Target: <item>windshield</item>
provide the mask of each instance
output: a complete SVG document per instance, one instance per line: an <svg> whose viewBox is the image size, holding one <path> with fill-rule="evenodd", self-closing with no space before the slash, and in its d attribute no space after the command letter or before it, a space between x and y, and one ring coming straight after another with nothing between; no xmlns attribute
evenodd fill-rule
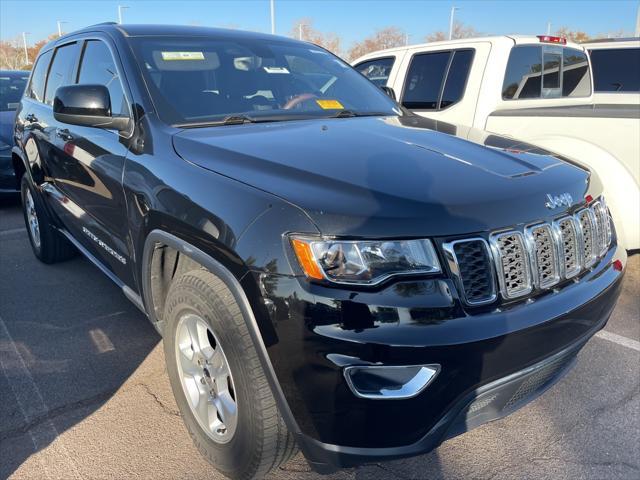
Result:
<svg viewBox="0 0 640 480"><path fill-rule="evenodd" d="M23 75L7 75L0 72L0 111L11 111L16 110L26 86L28 79L28 71Z"/></svg>
<svg viewBox="0 0 640 480"><path fill-rule="evenodd" d="M155 105L163 121L173 125L196 125L219 121L231 117L242 117L249 121L326 117L348 112L354 115L398 115L402 110L378 88L344 62L328 52L313 45L287 41L239 38L225 39L195 37L139 37L132 39L132 44Z"/></svg>

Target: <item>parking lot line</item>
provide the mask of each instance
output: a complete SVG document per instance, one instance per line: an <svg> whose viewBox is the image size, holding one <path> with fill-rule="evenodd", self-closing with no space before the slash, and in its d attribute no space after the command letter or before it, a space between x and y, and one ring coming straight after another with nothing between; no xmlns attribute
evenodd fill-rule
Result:
<svg viewBox="0 0 640 480"><path fill-rule="evenodd" d="M595 335L595 336L612 342L634 350L640 351L640 342L614 333L602 330Z"/></svg>
<svg viewBox="0 0 640 480"><path fill-rule="evenodd" d="M0 231L0 236L6 236L21 232L25 232L26 230L25 226L20 228L17 228Z"/></svg>
<svg viewBox="0 0 640 480"><path fill-rule="evenodd" d="M10 334L2 317L0 315L0 369L7 380L13 393L19 408L27 424L42 418L46 419L33 428L29 428L28 432L34 447L34 452L38 452L53 443L60 434L51 419L46 417L49 411L43 397L13 339ZM66 456L69 478L81 478L76 466L68 452L62 444L58 444L56 447L62 455ZM47 468L44 463L42 465L46 474Z"/></svg>

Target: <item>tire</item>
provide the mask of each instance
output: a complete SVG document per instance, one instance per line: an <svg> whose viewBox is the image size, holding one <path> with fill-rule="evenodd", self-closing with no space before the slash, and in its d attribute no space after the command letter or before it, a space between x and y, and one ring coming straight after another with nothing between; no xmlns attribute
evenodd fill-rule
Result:
<svg viewBox="0 0 640 480"><path fill-rule="evenodd" d="M44 205L42 200L29 181L28 177L25 173L22 177L20 185L24 220L34 255L42 262L48 264L52 264L66 260L76 255L77 251L73 245L61 234L56 230Z"/></svg>
<svg viewBox="0 0 640 480"><path fill-rule="evenodd" d="M221 280L206 270L189 271L174 280L165 303L164 347L168 373L173 392L187 429L200 452L219 472L232 479L243 479L261 478L287 461L297 452L295 441L282 420L241 311L229 289ZM220 359L227 363L228 376ZM235 404L235 418L231 404L231 399Z"/></svg>

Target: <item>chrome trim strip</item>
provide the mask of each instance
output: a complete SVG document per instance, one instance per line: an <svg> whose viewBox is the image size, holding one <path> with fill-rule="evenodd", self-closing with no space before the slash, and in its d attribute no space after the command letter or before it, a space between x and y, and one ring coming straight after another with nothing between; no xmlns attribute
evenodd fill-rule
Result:
<svg viewBox="0 0 640 480"><path fill-rule="evenodd" d="M583 251L582 232L579 224L573 216L567 215L554 220L552 224L558 239L558 250L560 269L560 274L563 279L569 279L574 277L580 273L583 269ZM561 223L566 221L569 221L573 227L576 246L576 267L575 269L567 273L564 257L564 239L562 234Z"/></svg>
<svg viewBox="0 0 640 480"><path fill-rule="evenodd" d="M442 248L444 252L445 259L458 289L461 298L467 305L474 306L482 305L494 302L497 298L496 285L496 274L492 252L486 240L480 237L472 237L452 241L442 244ZM469 300L466 296L466 291L464 285L464 281L460 274L457 257L455 253L455 245L460 243L477 242L481 242L484 246L487 255L489 272L491 278L492 294L487 300L477 301Z"/></svg>
<svg viewBox="0 0 640 480"><path fill-rule="evenodd" d="M490 234L489 238L493 253L495 265L501 292L503 298L508 300L518 298L530 294L533 290L529 249L522 233L516 230L508 230ZM524 254L523 264L526 286L523 290L515 294L508 293L504 278L504 269L502 263L502 255L498 240L505 236L515 236L519 238L522 248L523 256Z"/></svg>
<svg viewBox="0 0 640 480"><path fill-rule="evenodd" d="M440 372L441 368L440 364L429 364L425 365L356 365L343 368L343 375L347 384L354 395L359 398L374 400L400 400L413 398L422 392L430 385ZM398 390L392 390L381 388L379 393L361 393L354 384L350 373L356 370L395 369L406 369L408 368L417 368L419 369L416 375Z"/></svg>
<svg viewBox="0 0 640 480"><path fill-rule="evenodd" d="M574 216L581 233L581 240L583 268L589 268L596 263L598 257L597 248L597 235L595 223L595 218L593 212L588 208L582 208L575 213ZM586 258L584 254L585 235L582 227L582 223L580 217L585 212L589 218L589 220L591 227L591 254L589 258Z"/></svg>
<svg viewBox="0 0 640 480"><path fill-rule="evenodd" d="M561 272L558 251L559 242L559 238L551 224L545 222L538 223L526 226L524 230L524 234L526 242L524 246L528 249L530 264L531 274L533 285L535 289L547 289L552 287L559 283L561 279ZM540 273L537 259L538 255L536 243L533 233L537 228L545 228L549 231L553 260L553 264L555 271L555 275L552 280L542 284L540 277Z"/></svg>

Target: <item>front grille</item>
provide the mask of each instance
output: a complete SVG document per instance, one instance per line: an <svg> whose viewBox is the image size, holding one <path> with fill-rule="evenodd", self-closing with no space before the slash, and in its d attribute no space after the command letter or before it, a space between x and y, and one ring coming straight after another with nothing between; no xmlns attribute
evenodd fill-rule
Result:
<svg viewBox="0 0 640 480"><path fill-rule="evenodd" d="M488 249L485 241L481 239L471 239L473 240L455 242L452 247L457 261L459 273L464 293L467 303L472 304L486 303L495 299L495 292L494 281L491 268L487 268L490 264L490 259Z"/></svg>
<svg viewBox="0 0 640 480"><path fill-rule="evenodd" d="M566 217L556 221L555 226L558 232L561 242L560 248L561 254L561 259L563 263L564 277L571 278L576 275L581 271L579 232L575 222L572 217Z"/></svg>
<svg viewBox="0 0 640 480"><path fill-rule="evenodd" d="M611 227L607 210L605 206L602 202L598 201L592 205L591 210L593 213L595 221L597 236L598 253L601 255L607 250L610 245L611 239Z"/></svg>
<svg viewBox="0 0 640 480"><path fill-rule="evenodd" d="M596 261L596 254L598 250L596 242L597 242L596 236L594 230L594 220L592 212L587 209L583 209L576 214L579 223L581 228L582 236L582 257L586 268L590 267Z"/></svg>
<svg viewBox="0 0 640 480"><path fill-rule="evenodd" d="M515 298L530 293L532 289L531 278L528 257L523 236L520 232L513 231L497 234L492 238L497 251L497 273L501 286L503 295L507 298Z"/></svg>
<svg viewBox="0 0 640 480"><path fill-rule="evenodd" d="M537 286L540 288L548 288L558 283L560 279L558 256L552 227L548 224L542 224L528 228L527 231L531 244L533 264L533 271Z"/></svg>
<svg viewBox="0 0 640 480"><path fill-rule="evenodd" d="M497 298L496 277L502 298L509 300L529 295L533 290L550 288L564 280L572 278L591 266L608 251L612 241L612 228L609 214L603 199L599 199L590 206L583 208L573 215L559 218L550 223L545 222L531 225L522 230L516 229L494 233L489 236L491 249L483 238L469 238L442 244L452 274L457 283L464 301L469 305L478 305L492 302Z"/></svg>

